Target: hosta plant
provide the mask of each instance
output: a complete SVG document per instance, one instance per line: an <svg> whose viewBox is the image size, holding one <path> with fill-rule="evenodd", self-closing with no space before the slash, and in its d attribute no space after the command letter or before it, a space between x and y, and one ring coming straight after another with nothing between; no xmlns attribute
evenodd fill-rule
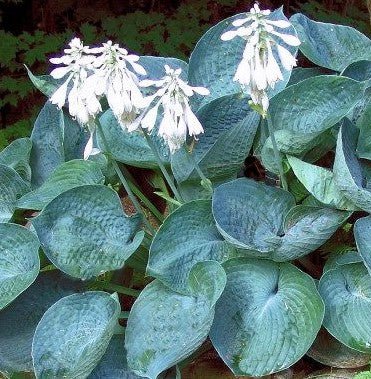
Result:
<svg viewBox="0 0 371 379"><path fill-rule="evenodd" d="M233 16L210 28L195 46L188 62L173 58L134 55L124 48L125 41L106 42L101 46L88 47L76 36L62 53L49 59L54 66L49 75L36 76L29 72L31 81L48 98L37 119L31 137L14 141L0 153L0 370L5 376L28 371L38 378L158 378L167 375L181 377L184 366L211 345L235 375L259 377L289 368L306 354L322 363L340 368L365 367L371 358L371 196L371 136L370 116L371 40L351 27L316 22L299 13L287 20L281 8L271 12L255 6L248 12ZM245 158L259 162L261 175L241 174ZM297 67L297 53L301 58L308 68Z"/></svg>

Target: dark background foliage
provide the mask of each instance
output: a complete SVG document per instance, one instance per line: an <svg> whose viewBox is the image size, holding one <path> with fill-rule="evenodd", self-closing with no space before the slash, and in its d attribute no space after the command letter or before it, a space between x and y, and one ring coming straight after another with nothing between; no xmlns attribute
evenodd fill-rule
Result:
<svg viewBox="0 0 371 379"><path fill-rule="evenodd" d="M16 138L29 135L34 119L45 98L34 89L26 74L24 63L37 75L49 72L48 58L59 52L74 35L82 38L86 44L95 44L110 39L127 47L138 54L170 56L186 59L198 39L210 26L231 15L248 10L254 2L242 0L77 0L0 0L0 37L1 41L0 56L0 150ZM262 8L276 8L283 5L285 12L288 16L296 12L301 12L316 20L351 25L367 35L371 34L367 1L370 7L370 0L327 0L322 1L278 0L261 0L260 4Z"/></svg>

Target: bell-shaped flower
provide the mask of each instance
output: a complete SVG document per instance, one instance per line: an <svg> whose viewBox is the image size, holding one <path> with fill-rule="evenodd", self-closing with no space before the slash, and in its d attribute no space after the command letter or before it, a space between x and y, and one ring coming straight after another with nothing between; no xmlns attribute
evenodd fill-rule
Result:
<svg viewBox="0 0 371 379"><path fill-rule="evenodd" d="M126 129L130 129L131 125L144 107L148 106L148 101L142 94L138 86L139 80L136 74L143 75L147 74L145 70L138 62L139 57L132 54L128 54L128 51L117 44L113 44L109 41L101 47L91 49L92 52L101 54L96 59L93 64L96 70L94 74L87 79L88 85L97 96L105 95L109 105L122 128Z"/></svg>
<svg viewBox="0 0 371 379"><path fill-rule="evenodd" d="M271 14L269 10L261 10L256 3L249 13L243 18L233 21L232 25L238 29L227 31L220 36L222 40L227 41L237 37L243 38L246 42L242 59L238 66L233 80L237 82L244 88L249 86L252 102L262 108L264 117L269 105L269 101L266 92L269 87L274 88L276 82L283 79L283 75L277 59L278 58L283 68L289 71L296 65L296 59L281 43L292 46L298 46L300 43L299 39L294 35L279 32L274 28L283 29L290 27L292 25L286 20L271 20L267 17ZM273 46L277 52L277 58L273 52Z"/></svg>
<svg viewBox="0 0 371 379"><path fill-rule="evenodd" d="M181 73L181 69L173 69L165 64L165 71L166 75L160 80L144 80L139 83L143 87L148 87L153 86L158 88L155 94L149 97L152 104L155 99L157 100L151 109L149 106L140 118L141 126L149 131L152 131L156 122L160 107L163 111L163 116L158 129L158 135L162 137L169 147L171 153L173 153L184 145L186 141L187 135L191 136L195 138L203 132L203 127L192 110L189 104L189 98L196 93L204 96L209 94L209 89L202 87L193 87L184 82L180 77Z"/></svg>

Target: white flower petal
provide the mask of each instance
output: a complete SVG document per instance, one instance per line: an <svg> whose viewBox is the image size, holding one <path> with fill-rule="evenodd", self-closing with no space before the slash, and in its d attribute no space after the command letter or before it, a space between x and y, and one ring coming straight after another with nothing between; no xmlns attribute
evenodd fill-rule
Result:
<svg viewBox="0 0 371 379"><path fill-rule="evenodd" d="M71 67L67 66L68 67L58 67L52 70L50 74L54 79L60 79L62 78L71 71Z"/></svg>
<svg viewBox="0 0 371 379"><path fill-rule="evenodd" d="M296 36L288 34L279 33L275 31L271 31L271 34L273 34L277 36L283 40L286 44L293 46L299 46L301 42L300 41Z"/></svg>
<svg viewBox="0 0 371 379"><path fill-rule="evenodd" d="M87 160L92 153L93 149L93 134L90 134L90 137L85 147L83 156L85 161L86 160Z"/></svg>
<svg viewBox="0 0 371 379"><path fill-rule="evenodd" d="M280 59L281 63L285 69L289 71L290 70L297 64L296 58L285 48L282 46L277 44L276 46Z"/></svg>
<svg viewBox="0 0 371 379"><path fill-rule="evenodd" d="M50 100L53 104L57 105L59 109L61 109L65 103L69 81L67 81L61 85L53 94L50 98Z"/></svg>
<svg viewBox="0 0 371 379"><path fill-rule="evenodd" d="M209 89L208 89L204 87L191 87L193 91L201 95L206 96L210 94L210 93Z"/></svg>
<svg viewBox="0 0 371 379"><path fill-rule="evenodd" d="M155 125L158 113L160 102L157 102L159 103L149 110L143 118L141 122L142 127L148 130L149 131L151 131Z"/></svg>
<svg viewBox="0 0 371 379"><path fill-rule="evenodd" d="M220 40L227 41L231 40L237 36L238 36L238 35L237 31L231 30L232 31L228 31L222 34L220 38L222 39Z"/></svg>
<svg viewBox="0 0 371 379"><path fill-rule="evenodd" d="M281 28L286 28L291 26L291 23L287 21L282 19L280 20L272 20L267 19L265 22L276 27Z"/></svg>
<svg viewBox="0 0 371 379"><path fill-rule="evenodd" d="M184 109L185 113L185 118L186 124L188 128L188 132L190 136L196 136L199 134L204 132L203 128L196 116L191 109L188 103L185 103Z"/></svg>
<svg viewBox="0 0 371 379"><path fill-rule="evenodd" d="M143 66L140 65L140 64L133 62L129 62L133 68L138 74L142 75L146 75L147 73Z"/></svg>
<svg viewBox="0 0 371 379"><path fill-rule="evenodd" d="M238 19L233 21L232 24L233 26L238 27L239 27L248 22L251 20L251 17L247 17L243 19Z"/></svg>

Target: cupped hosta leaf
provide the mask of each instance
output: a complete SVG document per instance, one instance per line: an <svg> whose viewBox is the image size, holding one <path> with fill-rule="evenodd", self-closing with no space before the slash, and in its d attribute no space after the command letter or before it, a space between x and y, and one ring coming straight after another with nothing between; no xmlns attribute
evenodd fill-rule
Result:
<svg viewBox="0 0 371 379"><path fill-rule="evenodd" d="M30 163L32 171L32 185L34 189L41 185L60 164L64 162L63 135L63 112L50 102L47 101L36 119L31 136L32 144Z"/></svg>
<svg viewBox="0 0 371 379"><path fill-rule="evenodd" d="M130 132L122 130L111 110L108 110L101 116L100 120L111 152L114 158L119 161L136 167L151 168L156 168L158 164L156 159L146 141L144 136L140 131ZM169 165L170 155L168 148L160 136L159 138L155 129L151 136L159 151L164 163ZM98 135L98 143L102 146L102 142Z"/></svg>
<svg viewBox="0 0 371 379"><path fill-rule="evenodd" d="M19 225L13 224L0 223L0 310L8 304L33 283L38 274L40 266L38 251L40 244L34 233L27 229Z"/></svg>
<svg viewBox="0 0 371 379"><path fill-rule="evenodd" d="M351 263L358 263L363 262L363 261L360 255L357 251L351 250L350 247L348 251L347 247L344 251L337 252L333 252L328 258L323 269L323 273L333 269L337 269L340 266Z"/></svg>
<svg viewBox="0 0 371 379"><path fill-rule="evenodd" d="M295 204L293 196L288 192L278 188L268 186L250 179L241 178L221 185L215 189L212 206L213 212L217 227L226 240L238 247L248 250L256 250L263 253L267 253L277 248L280 244L280 235L283 231L282 227L285 215Z"/></svg>
<svg viewBox="0 0 371 379"><path fill-rule="evenodd" d="M350 121L346 120L339 132L338 137L335 160L333 170L336 185L343 194L358 207L368 212L371 212L371 170L367 170L367 166L363 166L356 156L356 147L358 135L358 131Z"/></svg>
<svg viewBox="0 0 371 379"><path fill-rule="evenodd" d="M210 91L210 95L201 100L199 106L204 105L213 100L220 97L241 92L240 86L233 80L237 67L241 60L246 42L243 38L235 38L229 41L222 41L220 38L223 33L232 29L236 29L231 25L233 21L246 17L246 12L227 18L211 28L201 37L191 55L189 65L189 81L191 85L201 85L207 87ZM291 71L287 71L280 66L283 74L283 80L277 83L274 89L269 91L270 97L282 90L286 85L290 77ZM268 18L272 20L287 20L282 11L281 7L270 14ZM297 52L297 47L284 45L295 56ZM284 33L295 35L294 27L290 27L285 29ZM277 56L274 45L273 47L274 55ZM282 39L279 43L282 44Z"/></svg>
<svg viewBox="0 0 371 379"><path fill-rule="evenodd" d="M259 123L259 118L258 114L250 109L246 100L236 95L229 95L215 100L204 106L197 112L197 116L204 129L204 133L200 135L193 152L194 159L187 159L187 154L183 149L172 156L172 169L178 182L184 181L187 179L194 180L199 178L194 166L194 160L196 161L203 172L208 179L216 179L224 177L235 177L249 152Z"/></svg>
<svg viewBox="0 0 371 379"><path fill-rule="evenodd" d="M354 235L359 253L371 276L371 215L357 220L354 225Z"/></svg>
<svg viewBox="0 0 371 379"><path fill-rule="evenodd" d="M281 244L274 252L272 258L277 261L282 261L291 260L305 255L315 250L328 240L335 232L346 220L352 213L328 208L322 208L314 206L299 205L293 208L287 213L284 224L283 235L281 238Z"/></svg>
<svg viewBox="0 0 371 379"><path fill-rule="evenodd" d="M129 369L127 364L126 353L124 345L124 335L114 335L111 340L106 352L99 363L94 370L89 376L88 379L139 379L140 377L135 374Z"/></svg>
<svg viewBox="0 0 371 379"><path fill-rule="evenodd" d="M323 325L334 337L347 346L360 352L371 353L371 325L369 321L371 313L371 277L363 263L350 263L341 265L336 269L326 271L320 280L319 287L319 291L325 303L326 311Z"/></svg>
<svg viewBox="0 0 371 379"><path fill-rule="evenodd" d="M305 354L313 342L322 323L324 311L324 305L318 293L313 279L289 263L277 263L265 260L251 259L232 259L224 264L227 275L227 285L216 306L214 322L210 334L211 341L219 354L235 375L261 376L282 370L292 365Z"/></svg>
<svg viewBox="0 0 371 379"><path fill-rule="evenodd" d="M0 372L11 372L33 371L31 351L32 341L36 327L45 311L53 304L62 297L81 290L81 286L79 283L70 281L59 272L53 271L54 272L41 273L33 284L23 293L19 296L7 307L0 312Z"/></svg>
<svg viewBox="0 0 371 379"><path fill-rule="evenodd" d="M309 78L287 88L275 96L271 102L270 109L273 125L276 130L285 129L296 132L309 133L319 133L331 127L341 120L357 102L361 100L366 86L365 82L359 82L349 78L331 75L323 75Z"/></svg>
<svg viewBox="0 0 371 379"><path fill-rule="evenodd" d="M284 261L294 259L307 254L313 251L324 243L349 216L349 213L332 209L304 206L295 206L294 197L288 192L275 187L270 187L258 182L247 179L238 179L231 182L223 184L216 188L213 197L213 212L217 227L226 240L239 248L246 250L246 254L256 257L268 258L278 261Z"/></svg>
<svg viewBox="0 0 371 379"><path fill-rule="evenodd" d="M26 182L30 182L31 178L31 169L29 163L32 144L31 140L28 138L21 138L14 141L0 152L0 164L3 164L14 169Z"/></svg>
<svg viewBox="0 0 371 379"><path fill-rule="evenodd" d="M104 292L96 291L79 294L73 294L60 299L46 311L36 328L32 346L32 354L36 377L41 378L86 378L96 366L106 350L118 321L120 310L120 305L116 294L110 295Z"/></svg>
<svg viewBox="0 0 371 379"><path fill-rule="evenodd" d="M310 60L318 65L337 71L341 71L354 62L362 60L371 60L371 40L355 29L348 26L338 25L328 23L316 22L311 20L303 14L298 13L292 16L290 20L296 29L301 43L299 47L300 51Z"/></svg>
<svg viewBox="0 0 371 379"><path fill-rule="evenodd" d="M152 281L142 292L132 307L127 324L125 342L129 367L137 374L152 379L156 379L159 373L187 357L198 348L207 337L214 317L214 305L224 289L226 279L224 270L218 262L198 262L193 268L189 276L189 288L191 295L184 295L174 292L165 286L158 280Z"/></svg>
<svg viewBox="0 0 371 379"><path fill-rule="evenodd" d="M365 354L349 348L330 335L325 329L321 329L309 351L308 349L307 355L319 362L325 365L340 368L351 368L362 367L366 365L370 362L371 356L370 354Z"/></svg>
<svg viewBox="0 0 371 379"><path fill-rule="evenodd" d="M288 161L296 176L305 187L317 200L326 205L343 210L350 210L352 211L358 208L342 194L336 186L334 180L332 172L327 169L305 162L292 156L288 156Z"/></svg>
<svg viewBox="0 0 371 379"><path fill-rule="evenodd" d="M11 219L16 208L16 203L19 198L30 190L29 186L19 175L13 168L0 164L0 222L7 222Z"/></svg>
<svg viewBox="0 0 371 379"><path fill-rule="evenodd" d="M156 234L151 245L147 270L149 274L159 279L174 291L185 292L188 286L188 276L192 268L197 262L213 260L217 261L221 263L237 255L236 249L223 239L216 228L211 209L211 201L205 200L197 200L185 204L172 213L165 221Z"/></svg>
<svg viewBox="0 0 371 379"><path fill-rule="evenodd" d="M168 65L173 69L178 69L179 67L182 71L181 74L181 78L186 81L188 74L188 64L184 61L180 59L168 57L145 56L141 56L138 63L142 65L146 71L146 75L142 77L154 80L162 79L161 78L166 75L164 65Z"/></svg>
<svg viewBox="0 0 371 379"><path fill-rule="evenodd" d="M74 188L63 193L50 202L36 218L31 219L45 253L52 262L61 270L74 277L86 279L96 276L104 272L121 268L124 264L126 259L135 251L142 241L144 232L140 231L141 217L137 215L128 218L123 212L120 200L116 192L109 188L102 185L87 185Z"/></svg>
<svg viewBox="0 0 371 379"><path fill-rule="evenodd" d="M79 160L72 160L60 165L40 187L33 191L24 195L17 203L18 208L41 210L49 202L62 193L68 190L82 185L95 184L104 184L104 177L97 163L91 161Z"/></svg>

